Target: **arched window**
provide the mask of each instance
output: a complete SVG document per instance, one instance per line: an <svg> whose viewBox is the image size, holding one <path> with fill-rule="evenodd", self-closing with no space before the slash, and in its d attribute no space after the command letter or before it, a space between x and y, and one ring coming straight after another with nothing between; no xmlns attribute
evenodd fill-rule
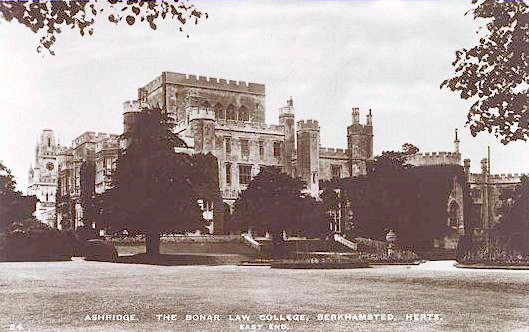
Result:
<svg viewBox="0 0 529 332"><path fill-rule="evenodd" d="M241 106L239 110L239 121L243 121L248 122L249 120L249 114L248 110L245 106Z"/></svg>
<svg viewBox="0 0 529 332"><path fill-rule="evenodd" d="M225 117L225 112L221 104L219 103L218 102L215 106L214 110L215 112L215 116L217 120L225 120L226 116Z"/></svg>
<svg viewBox="0 0 529 332"><path fill-rule="evenodd" d="M454 227L458 227L459 225L459 211L460 209L458 204L454 201L452 201L449 208L449 218L448 222L449 226Z"/></svg>
<svg viewBox="0 0 529 332"><path fill-rule="evenodd" d="M226 110L226 120L237 120L237 115L235 109L236 108L232 105L229 105L227 109Z"/></svg>

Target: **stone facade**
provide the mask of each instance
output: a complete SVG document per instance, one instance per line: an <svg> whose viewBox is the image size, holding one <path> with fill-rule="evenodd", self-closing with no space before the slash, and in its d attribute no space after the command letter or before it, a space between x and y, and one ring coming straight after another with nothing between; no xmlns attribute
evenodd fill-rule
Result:
<svg viewBox="0 0 529 332"><path fill-rule="evenodd" d="M481 159L481 173L470 173L470 159L466 159L461 163L460 143L456 128L453 152L434 152L418 153L408 157L408 163L415 166L425 166L456 165L463 166L465 173L465 188L454 179L453 189L449 194L447 205L448 218L447 225L451 226L456 232L452 235L440 241L439 246L455 249L458 235L464 235L467 231L478 239L497 224L501 216L499 210L502 204L500 196L504 191L513 191L525 174L490 174L490 164L487 158ZM464 190L469 190L471 204L464 205ZM465 222L471 223L465 226Z"/></svg>
<svg viewBox="0 0 529 332"><path fill-rule="evenodd" d="M472 173L468 172L468 184L472 201L472 224L470 228L474 233L479 234L495 227L499 221L501 214L499 210L502 204L501 194L514 191L517 185L520 184L522 176L528 176L528 174L490 174L490 167L488 158L481 159L481 173ZM470 159L464 159L465 169L470 169Z"/></svg>
<svg viewBox="0 0 529 332"><path fill-rule="evenodd" d="M307 188L314 196L318 195L320 180L365 174L367 161L373 157L373 132L371 111L367 117L367 125L361 125L358 120L359 108L353 108L353 124L347 129L348 149L338 149L324 148L320 147L320 128L317 120L309 120L295 121L295 107L291 97L279 111L278 125L265 123L265 85L262 84L167 72L162 74L138 90L138 99L150 107L159 107L174 120L177 133L184 139L195 153L211 153L218 159L220 191L225 202L231 206L241 191L245 189L252 178L265 166L274 166L279 167L288 174L301 177L307 184Z"/></svg>
<svg viewBox="0 0 529 332"><path fill-rule="evenodd" d="M57 183L61 190L60 192L61 202L58 203L59 211L57 214L57 228L76 228L83 225L83 212L80 201L81 187L81 167L84 162L90 162L95 171L95 193L101 193L110 187L110 172L115 166L115 162L118 156L119 148L119 136L114 134L100 133L90 132L84 133L72 141L71 147L62 150L58 157L58 176Z"/></svg>

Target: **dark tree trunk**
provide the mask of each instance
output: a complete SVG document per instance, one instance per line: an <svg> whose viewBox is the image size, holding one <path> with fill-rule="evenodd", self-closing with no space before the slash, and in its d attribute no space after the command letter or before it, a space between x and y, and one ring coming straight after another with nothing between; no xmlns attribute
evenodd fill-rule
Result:
<svg viewBox="0 0 529 332"><path fill-rule="evenodd" d="M145 234L146 250L147 255L152 255L150 256L159 255L160 253L160 237L159 233L155 232L149 232Z"/></svg>
<svg viewBox="0 0 529 332"><path fill-rule="evenodd" d="M287 255L286 248L286 244L283 238L283 234L282 231L277 231L275 232L270 232L271 239L272 245L272 255L277 258L285 258Z"/></svg>

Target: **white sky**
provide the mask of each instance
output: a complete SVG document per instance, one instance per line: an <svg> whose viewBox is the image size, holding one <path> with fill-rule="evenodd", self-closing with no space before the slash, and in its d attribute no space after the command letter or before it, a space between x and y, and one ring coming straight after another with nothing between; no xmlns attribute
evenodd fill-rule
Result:
<svg viewBox="0 0 529 332"><path fill-rule="evenodd" d="M475 22L464 14L471 2L458 0L428 1L308 1L224 1L200 0L193 3L210 14L208 19L186 29L190 36L189 40L172 24L162 24L155 32L143 26L114 26L101 17L93 37L82 37L77 33L67 31L58 36L54 57L37 53L38 37L27 29L14 23L0 22L0 160L14 172L20 189L25 191L28 169L33 156L36 139L44 128L54 129L63 146L85 131L122 133L122 102L137 97L137 89L164 71L170 71L267 84L267 122L277 123L278 110L289 96L293 96L296 109L296 120L314 118L320 121L322 147L346 147L346 128L351 122L351 107L360 106L363 122L368 108L374 109L375 155L385 150L398 150L405 141L416 145L423 151L453 151L453 129L459 127L463 158L472 158L472 171L479 171L479 160L486 156L487 144L492 147L492 172L497 173L514 173L529 172L528 143L520 142L503 146L492 134L481 134L475 139L464 126L469 104L450 91L439 89L440 83L454 72L451 66L456 48L471 47L476 41Z"/></svg>

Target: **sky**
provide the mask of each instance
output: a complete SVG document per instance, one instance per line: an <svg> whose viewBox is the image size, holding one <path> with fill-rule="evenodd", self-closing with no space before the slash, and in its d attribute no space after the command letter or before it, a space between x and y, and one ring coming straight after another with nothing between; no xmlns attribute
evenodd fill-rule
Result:
<svg viewBox="0 0 529 332"><path fill-rule="evenodd" d="M83 37L71 30L58 35L54 56L36 52L39 37L19 24L0 21L0 160L14 172L19 190L26 191L28 172L37 138L45 127L53 129L62 145L70 145L72 140L86 131L122 133L122 102L137 97L137 88L146 84L164 71L168 71L266 84L266 122L278 123L278 107L284 106L289 96L293 96L297 120L316 119L320 122L322 147L346 148L346 128L351 122L351 107L360 107L362 122L369 108L373 111L375 155L388 150L399 150L403 143L414 143L422 152L453 151L454 129L459 127L462 157L471 159L471 170L477 173L481 158L486 157L488 144L492 151L491 172L496 173L529 173L529 143L517 142L504 146L492 134L484 133L473 138L465 124L469 102L461 100L457 94L439 87L441 82L453 74L452 63L456 49L473 46L477 41L475 31L478 23L463 14L469 9L469 1L453 0L431 1L426 0L276 1L228 1L198 0L191 3L209 14L209 19L185 27L188 38L171 22L162 23L155 32L144 26L113 25L101 16L96 25L94 35Z"/></svg>

